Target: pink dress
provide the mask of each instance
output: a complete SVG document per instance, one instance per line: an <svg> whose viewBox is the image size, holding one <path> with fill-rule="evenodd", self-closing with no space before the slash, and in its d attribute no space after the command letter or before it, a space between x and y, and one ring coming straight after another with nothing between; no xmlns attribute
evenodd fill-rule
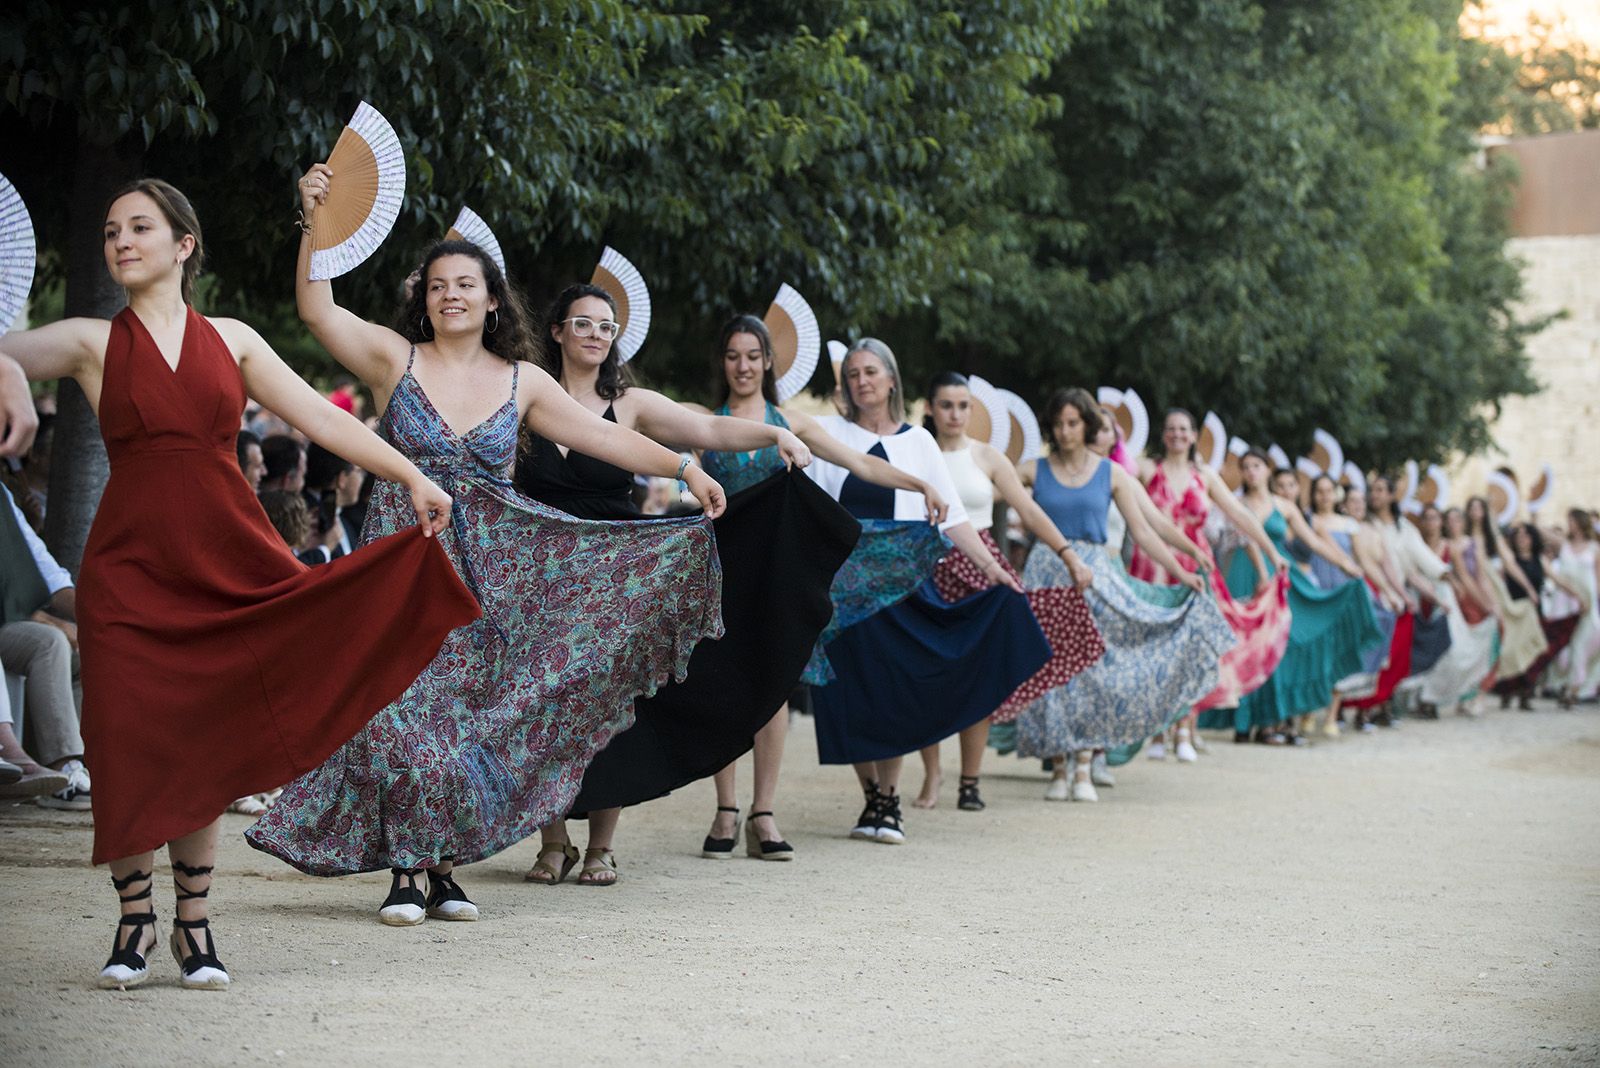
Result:
<svg viewBox="0 0 1600 1068"><path fill-rule="evenodd" d="M1282 660L1288 642L1291 618L1288 603L1288 572L1280 570L1267 587L1244 602L1233 598L1213 556L1204 530L1210 507L1203 481L1198 471L1191 470L1191 477L1180 493L1175 491L1160 463L1146 488L1153 502L1197 545L1211 566L1209 585L1226 622L1235 634L1236 645L1221 657L1218 686L1193 706L1196 711L1235 706L1241 697L1261 687ZM1134 577L1154 584L1174 584L1169 574L1135 546L1129 570ZM1180 563L1193 572L1197 568L1186 554L1175 553Z"/></svg>

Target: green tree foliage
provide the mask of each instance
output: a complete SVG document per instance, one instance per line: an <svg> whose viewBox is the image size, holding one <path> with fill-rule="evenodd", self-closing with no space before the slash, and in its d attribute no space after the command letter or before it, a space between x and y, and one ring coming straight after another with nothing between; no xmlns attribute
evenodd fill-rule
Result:
<svg viewBox="0 0 1600 1068"><path fill-rule="evenodd" d="M1331 429L1357 458L1384 463L1483 445L1487 435L1483 405L1532 387L1510 306L1518 293L1518 274L1504 256L1504 176L1471 169L1472 135L1494 115L1468 105L1481 86L1461 87L1462 65L1474 57L1443 1L1323 0L1265 5L1244 0L1129 0L1097 14L1046 83L1066 100L1062 115L1040 126L1040 155L1011 175L1003 202L976 222L978 256L956 267L951 284L923 324L938 341L931 352L1034 396L1063 383L1135 385L1154 407L1214 408L1240 437L1304 449L1314 425Z"/></svg>

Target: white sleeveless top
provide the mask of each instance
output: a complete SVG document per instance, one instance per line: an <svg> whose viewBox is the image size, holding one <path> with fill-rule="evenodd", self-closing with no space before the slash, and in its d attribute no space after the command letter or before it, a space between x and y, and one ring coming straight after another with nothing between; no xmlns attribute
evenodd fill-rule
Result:
<svg viewBox="0 0 1600 1068"><path fill-rule="evenodd" d="M955 451L942 451L941 454L955 489L974 529L979 531L990 529L993 524L994 491L992 481L979 467L974 460L972 446Z"/></svg>

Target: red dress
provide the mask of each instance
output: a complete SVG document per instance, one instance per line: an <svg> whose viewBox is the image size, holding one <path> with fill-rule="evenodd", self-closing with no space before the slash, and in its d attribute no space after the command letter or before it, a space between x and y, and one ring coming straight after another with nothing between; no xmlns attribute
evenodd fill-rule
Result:
<svg viewBox="0 0 1600 1068"><path fill-rule="evenodd" d="M1210 506L1202 476L1192 468L1190 480L1181 492L1175 491L1159 462L1147 487L1151 499L1206 556L1211 566L1209 586L1238 643L1221 657L1218 687L1194 705L1196 711L1236 706L1241 698L1262 686L1284 657L1289 637L1291 618L1288 603L1288 573L1284 571L1247 601L1235 600L1212 554L1205 530ZM1135 546L1129 570L1138 579L1157 584L1174 584L1169 574ZM1192 573L1198 567L1186 554L1174 553L1179 563Z"/></svg>
<svg viewBox="0 0 1600 1068"><path fill-rule="evenodd" d="M99 416L112 470L85 549L77 599L84 699L83 736L95 791L93 863L98 864L144 852L208 825L237 797L274 788L316 767L413 681L453 629L478 617L478 607L437 542L413 527L314 570L298 563L275 531L237 466L235 440L246 397L238 365L210 322L189 309L177 370L171 369L138 317L127 308L111 322Z"/></svg>

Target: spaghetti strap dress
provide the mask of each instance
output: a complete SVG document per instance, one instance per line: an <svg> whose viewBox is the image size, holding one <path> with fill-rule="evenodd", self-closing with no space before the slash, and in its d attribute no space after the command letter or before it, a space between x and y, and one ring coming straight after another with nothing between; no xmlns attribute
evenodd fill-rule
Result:
<svg viewBox="0 0 1600 1068"><path fill-rule="evenodd" d="M391 442L453 495L456 505L441 543L483 604L484 619L456 630L411 687L319 769L295 781L246 835L249 843L313 875L336 875L394 867L412 869L481 860L527 837L566 812L594 755L633 721L634 699L684 675L696 643L720 635L721 572L709 524L699 517L646 524L599 522L574 518L517 494L510 485L520 429L513 364L509 397L486 421L460 434L440 416L408 367L384 412L381 429ZM379 481L365 521L363 540L379 538L406 521L407 504L399 486Z"/></svg>
<svg viewBox="0 0 1600 1068"><path fill-rule="evenodd" d="M1112 748L1140 742L1167 726L1177 713L1217 687L1219 659L1234 645L1234 636L1213 598L1179 587L1156 586L1133 578L1106 551L1106 520L1112 501L1112 462L1100 458L1083 486L1069 486L1057 480L1047 458L1037 460L1033 497L1093 573L1094 580L1084 595L1104 642L1105 655L1066 685L1050 689L1025 708L1016 719L1016 751L1023 756L1052 757L1085 749ZM1027 589L1070 583L1070 574L1058 555L1042 544L1034 545L1022 574Z"/></svg>
<svg viewBox="0 0 1600 1068"><path fill-rule="evenodd" d="M1042 668L1015 690L990 717L994 723L1010 723L1026 706L1050 689L1063 685L1102 656L1106 648L1081 590L1070 585L1029 590L1025 597L1050 646L1050 657ZM970 444L958 450L940 451L952 481L981 542L1004 571L1021 585L1021 579L991 533L993 526L994 488L992 480L979 468ZM951 604L990 589L994 585L964 552L952 550L941 559L932 579L940 597Z"/></svg>
<svg viewBox="0 0 1600 1068"><path fill-rule="evenodd" d="M635 724L614 738L594 760L571 807L571 816L647 802L717 772L752 748L755 735L789 698L833 609L827 595L834 575L854 547L860 528L848 514L800 472L787 472L775 449L735 455L745 476L724 488L729 494L727 509L711 524L724 574L721 602L724 636L696 646L684 678L635 703ZM632 501L633 475L608 463L576 452L562 453L552 442L532 436L517 465L516 483L524 493L575 514L627 518L629 526L646 527L663 521L643 517ZM712 453L704 465L707 471L734 466ZM609 405L604 417L615 422L615 408Z"/></svg>
<svg viewBox="0 0 1600 1068"><path fill-rule="evenodd" d="M1287 648L1291 624L1287 575L1276 576L1263 589L1235 598L1218 566L1205 530L1211 509L1202 475L1192 468L1190 480L1183 487L1175 487L1159 463L1146 489L1152 500L1204 553L1211 568L1207 584L1237 643L1220 660L1218 686L1194 704L1194 711L1235 706L1243 696L1259 688L1276 670ZM1157 585L1173 585L1173 578L1135 545L1129 569L1132 576ZM1181 565L1193 572L1197 565L1185 554L1174 554Z"/></svg>
<svg viewBox="0 0 1600 1068"><path fill-rule="evenodd" d="M274 788L321 763L409 685L431 660L450 631L478 616L478 607L436 539L424 538L407 499L404 524L363 550L311 570L298 562L273 528L238 466L234 444L247 396L238 364L210 321L189 309L177 367L170 366L135 312L126 308L111 321L99 415L111 472L85 547L77 603L83 684L85 757L95 781L93 862L98 864L142 853L207 826L237 797Z"/></svg>

